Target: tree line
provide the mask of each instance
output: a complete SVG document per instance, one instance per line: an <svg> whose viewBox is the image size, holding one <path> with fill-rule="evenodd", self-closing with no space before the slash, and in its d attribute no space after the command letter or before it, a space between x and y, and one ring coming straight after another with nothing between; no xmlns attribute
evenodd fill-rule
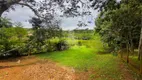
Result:
<svg viewBox="0 0 142 80"><path fill-rule="evenodd" d="M120 2L114 1L116 0L111 0L111 3L108 4L107 9L102 10L96 21L96 26L95 31L101 35L102 39L103 42L107 43L111 50L112 51L117 52L121 50L125 50L127 54L126 59L127 57L127 63L129 63L129 57L131 53L134 53L134 49L139 49L138 52L138 60L141 60L142 63L142 42L140 37L142 36L141 32L142 28L142 1L140 0L121 0ZM140 66L140 72L142 72L142 66ZM123 57L124 53L123 55L121 51L121 57Z"/></svg>

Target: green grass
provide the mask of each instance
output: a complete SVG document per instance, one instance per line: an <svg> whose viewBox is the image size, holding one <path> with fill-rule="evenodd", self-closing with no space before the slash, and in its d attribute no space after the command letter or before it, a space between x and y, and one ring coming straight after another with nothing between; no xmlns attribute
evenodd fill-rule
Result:
<svg viewBox="0 0 142 80"><path fill-rule="evenodd" d="M91 70L95 72L95 74L88 74L90 75L89 79L92 80L96 79L94 80L123 80L120 78L122 78L121 74L122 74L120 71L118 61L119 60L118 57L114 56L111 54L96 54L100 51L103 51L103 47L99 37L97 35L95 39L96 40L82 40L83 46L73 46L73 47L69 49L64 51L48 52L41 54L39 54L36 56L42 59L49 59L54 61L62 65L75 68L77 70L82 72L83 71L87 71L91 69Z"/></svg>
<svg viewBox="0 0 142 80"><path fill-rule="evenodd" d="M68 50L64 51L53 52L42 54L40 54L37 56L43 59L52 59L54 61L59 62L59 63L64 65L73 67L79 69L85 69L87 66L87 68L90 67L93 62L92 58L93 59L96 55L97 54L94 54L92 49L87 48L84 46L79 46L81 47L77 46L75 46L73 47Z"/></svg>
<svg viewBox="0 0 142 80"><path fill-rule="evenodd" d="M75 68L77 70L82 71L86 71L90 69L92 69L97 72L96 73L95 75L91 74L94 76L89 75L91 76L90 78L94 77L101 76L101 79L100 80L109 80L111 78L116 79L114 80L119 80L118 76L119 77L121 76L118 68L118 65L117 60L119 59L111 54L102 54L100 55L95 53L93 49L89 48L87 48L84 46L75 46L70 49L65 51L49 52L51 53L38 54L37 56L42 59L49 59L54 61L62 65L63 65ZM105 77L107 76L109 78L107 79ZM105 79L103 79L104 77Z"/></svg>
<svg viewBox="0 0 142 80"><path fill-rule="evenodd" d="M130 56L129 58L136 64L140 65L140 61L138 60L138 56Z"/></svg>
<svg viewBox="0 0 142 80"><path fill-rule="evenodd" d="M50 59L59 63L63 65L69 66L74 68L76 69L83 70L88 69L92 67L94 67L94 64L97 68L96 62L99 65L103 64L103 62L101 62L97 59L100 59L97 57L102 57L95 54L97 53L97 52L103 49L102 44L100 40L100 38L97 34L95 37L95 40L80 40L83 46L74 46L69 49L65 51L64 51L48 52L43 54L39 54L38 57L40 57L42 59ZM68 40L68 43L73 43L77 44L78 40L74 41L76 40Z"/></svg>

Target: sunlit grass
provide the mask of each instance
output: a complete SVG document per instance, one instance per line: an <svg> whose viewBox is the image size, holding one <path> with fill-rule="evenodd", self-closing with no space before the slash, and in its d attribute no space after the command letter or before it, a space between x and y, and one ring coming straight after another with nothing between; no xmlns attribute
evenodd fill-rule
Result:
<svg viewBox="0 0 142 80"><path fill-rule="evenodd" d="M95 40L82 40L82 46L77 46L77 45L72 47L69 49L64 51L48 52L42 54L38 54L37 56L42 59L49 59L54 61L60 64L65 66L72 67L77 70L80 71L87 71L91 69L96 72L94 73L96 74L90 74L90 79L93 79L95 76L95 80L121 80L121 74L118 63L119 61L118 57L114 56L111 54L98 54L99 51L103 51L103 47L99 37L95 38Z"/></svg>
<svg viewBox="0 0 142 80"><path fill-rule="evenodd" d="M67 67L72 67L77 70L82 71L86 71L90 69L92 69L97 72L96 73L95 76L98 76L102 78L99 80L101 80L107 76L108 78L108 79L104 79L106 80L110 80L109 79L109 77L113 78L117 80L118 80L120 79L116 79L120 77L120 74L117 61L118 61L118 58L114 56L111 54L98 54L93 51L93 49L87 48L84 46L75 46L70 49L65 51L52 52L43 54L36 55L40 58L43 59L50 59L62 65L69 66Z"/></svg>
<svg viewBox="0 0 142 80"><path fill-rule="evenodd" d="M46 59L51 59L55 61L60 63L61 64L68 66L75 67L73 68L81 69L91 66L91 65L93 62L92 58L96 56L97 55L92 52L94 51L90 49L85 47L86 46L79 46L81 47L77 46L75 46L73 47L68 50L64 51L53 52L42 54L37 55L41 58Z"/></svg>

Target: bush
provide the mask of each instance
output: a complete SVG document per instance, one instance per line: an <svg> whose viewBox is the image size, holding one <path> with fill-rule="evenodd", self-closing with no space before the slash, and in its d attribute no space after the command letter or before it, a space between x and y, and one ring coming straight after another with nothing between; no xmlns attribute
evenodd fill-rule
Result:
<svg viewBox="0 0 142 80"><path fill-rule="evenodd" d="M23 48L19 48L22 47L26 46L25 45L25 42L27 37L25 36L27 36L27 32L26 29L25 29L21 27L13 27L5 28L7 27L4 27L0 28L0 38L1 36L0 41L0 51L1 55L0 56L16 56L23 55L21 53L23 52L21 52Z"/></svg>
<svg viewBox="0 0 142 80"><path fill-rule="evenodd" d="M80 41L78 41L78 45L81 46L82 46L82 42Z"/></svg>
<svg viewBox="0 0 142 80"><path fill-rule="evenodd" d="M49 40L46 46L47 46L47 52L51 52L56 50L56 46L55 48L56 42L50 41Z"/></svg>
<svg viewBox="0 0 142 80"><path fill-rule="evenodd" d="M26 51L28 55L35 54L35 53L48 52L59 51L68 49L69 47L65 39L53 38L51 39L45 40L43 43L34 41L33 43L33 41L29 44L26 46L25 51L25 53Z"/></svg>
<svg viewBox="0 0 142 80"><path fill-rule="evenodd" d="M60 40L56 45L56 50L61 51L61 50L65 50L69 48L68 44L67 44L66 40Z"/></svg>
<svg viewBox="0 0 142 80"><path fill-rule="evenodd" d="M57 51L65 50L69 48L68 44L67 44L66 40L62 39L58 40L60 39L53 39L49 40L46 44L47 44L46 47L47 45L47 50L48 52Z"/></svg>
<svg viewBox="0 0 142 80"><path fill-rule="evenodd" d="M74 46L78 44L78 41L74 39L70 39L66 40L69 47L70 47Z"/></svg>

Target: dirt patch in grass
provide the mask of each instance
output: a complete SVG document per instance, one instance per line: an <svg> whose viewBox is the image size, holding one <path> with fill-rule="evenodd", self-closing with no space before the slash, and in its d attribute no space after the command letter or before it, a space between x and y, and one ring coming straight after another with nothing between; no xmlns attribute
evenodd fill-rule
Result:
<svg viewBox="0 0 142 80"><path fill-rule="evenodd" d="M11 59L9 60L4 60L0 62L1 67L0 70L0 80L75 80L74 71L75 73L74 69L70 69L65 67L60 66L57 64L51 61L43 60L38 60L37 58L33 57L23 57L21 58L20 58L12 60ZM20 63L18 62L20 59Z"/></svg>
<svg viewBox="0 0 142 80"><path fill-rule="evenodd" d="M29 56L31 57L25 57L17 58L13 59L13 58L5 60L0 60L0 80L18 80L18 79L21 75L23 70L24 70L29 66L38 62L38 59L33 56Z"/></svg>
<svg viewBox="0 0 142 80"><path fill-rule="evenodd" d="M22 74L22 76L24 79L25 80L73 80L75 79L74 72L74 71L65 67L62 67L51 61L44 61L39 63L38 63L31 66L30 66L25 70L24 71Z"/></svg>
<svg viewBox="0 0 142 80"><path fill-rule="evenodd" d="M94 68L88 70L82 71L75 71L75 69L63 66L56 63L52 61L48 60L40 60L34 56L29 56L31 57L24 57L15 59L11 59L5 60L0 61L0 80L115 80L110 77L110 79L108 74L108 79L106 79L106 77L102 75L101 74L100 76L101 72L99 71L94 70ZM133 76L126 65L122 62L120 62L119 65L120 71L122 74L122 78L116 80L135 80ZM99 72L100 72L100 74L98 74ZM20 63L19 61L20 59Z"/></svg>
<svg viewBox="0 0 142 80"><path fill-rule="evenodd" d="M119 66L122 76L122 78L125 80L136 80L138 79L134 79L134 75L132 75L132 71L130 70L129 70L128 66L124 63L120 61L119 64L120 68Z"/></svg>

